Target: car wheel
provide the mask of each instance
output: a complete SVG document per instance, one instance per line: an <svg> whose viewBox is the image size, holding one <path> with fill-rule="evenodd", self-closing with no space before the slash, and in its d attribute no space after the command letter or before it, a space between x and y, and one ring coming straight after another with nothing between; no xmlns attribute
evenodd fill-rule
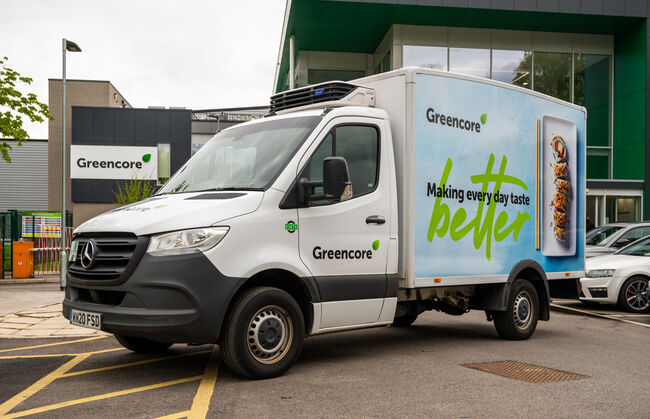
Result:
<svg viewBox="0 0 650 419"><path fill-rule="evenodd" d="M159 342L143 338L134 337L126 336L115 334L114 336L117 341L124 347L134 352L139 353L153 353L165 351L173 344L169 343Z"/></svg>
<svg viewBox="0 0 650 419"><path fill-rule="evenodd" d="M522 340L526 339L532 335L536 328L539 316L539 299L535 288L528 280L522 279L516 279L511 288L506 311L497 311L493 312L494 325L498 333L502 338L512 340Z"/></svg>
<svg viewBox="0 0 650 419"><path fill-rule="evenodd" d="M292 366L300 354L305 336L305 329L302 311L294 299L287 292L271 287L257 287L244 291L234 303L227 318L220 339L221 357L232 371L241 375L256 379L262 379L280 376Z"/></svg>
<svg viewBox="0 0 650 419"><path fill-rule="evenodd" d="M650 297L648 293L649 283L648 279L640 276L636 276L630 278L625 281L619 292L619 296L618 303L621 308L627 311L639 313L645 312L650 309Z"/></svg>

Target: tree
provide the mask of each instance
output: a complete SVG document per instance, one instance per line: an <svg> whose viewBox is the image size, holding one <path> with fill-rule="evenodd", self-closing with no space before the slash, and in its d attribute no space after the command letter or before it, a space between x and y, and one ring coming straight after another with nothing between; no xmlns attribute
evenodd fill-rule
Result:
<svg viewBox="0 0 650 419"><path fill-rule="evenodd" d="M46 104L39 102L35 94L31 93L24 94L17 90L17 84L22 83L27 84L31 84L32 78L22 76L16 71L6 66L8 59L9 58L5 57L0 60L0 137L15 139L20 147L29 137L28 133L23 129L23 117L27 117L32 122L38 122L42 123L46 119L53 119ZM4 141L0 145L0 153L5 161L11 163L9 152L13 148Z"/></svg>

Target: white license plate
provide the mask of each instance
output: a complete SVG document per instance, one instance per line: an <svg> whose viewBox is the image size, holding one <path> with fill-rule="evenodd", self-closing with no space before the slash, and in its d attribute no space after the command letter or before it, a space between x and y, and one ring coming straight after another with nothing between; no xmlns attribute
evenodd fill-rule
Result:
<svg viewBox="0 0 650 419"><path fill-rule="evenodd" d="M70 323L74 325L101 330L101 314L70 309Z"/></svg>

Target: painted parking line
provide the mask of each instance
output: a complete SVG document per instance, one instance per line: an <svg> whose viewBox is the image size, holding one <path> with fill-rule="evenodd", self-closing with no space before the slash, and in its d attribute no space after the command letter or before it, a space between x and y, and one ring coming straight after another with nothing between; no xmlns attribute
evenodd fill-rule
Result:
<svg viewBox="0 0 650 419"><path fill-rule="evenodd" d="M634 321L621 318L616 316L601 314L589 311L565 306L551 303L551 306L559 310L577 313L594 317L604 318L607 319L626 323L644 327L650 328L650 325Z"/></svg>
<svg viewBox="0 0 650 419"><path fill-rule="evenodd" d="M111 370L141 365L168 360L175 359L192 356L206 354L212 352L212 350L206 350L204 351L200 351L194 352L187 354L180 354L150 359L115 365L92 369L72 372L67 373L62 376L62 378L75 376Z"/></svg>
<svg viewBox="0 0 650 419"><path fill-rule="evenodd" d="M3 416L27 399L41 390L58 378L81 362L92 355L84 354L76 356L53 371L40 379L26 389L19 393L0 405L0 416Z"/></svg>
<svg viewBox="0 0 650 419"><path fill-rule="evenodd" d="M180 412L164 416L161 416L155 419L174 419L187 418L190 413L190 411L188 410L186 411Z"/></svg>
<svg viewBox="0 0 650 419"><path fill-rule="evenodd" d="M17 348L6 349L0 350L0 353L4 353L7 352L24 350L55 346L69 344L73 343L90 341L94 340L107 338L109 336L98 336L96 337L92 337L75 340L46 344L30 346Z"/></svg>
<svg viewBox="0 0 650 419"><path fill-rule="evenodd" d="M101 400L145 391L162 388L194 381L199 381L204 377L200 375L159 383L123 390L103 394L77 399L26 410L17 412L2 417L7 418L16 418L41 413L53 410L94 401Z"/></svg>
<svg viewBox="0 0 650 419"><path fill-rule="evenodd" d="M188 419L192 419L205 418L207 415L211 398L215 387L218 375L218 370L220 362L220 356L217 346L215 345L211 356L198 389L193 400Z"/></svg>
<svg viewBox="0 0 650 419"><path fill-rule="evenodd" d="M114 348L112 349L100 350L88 352L76 353L63 353L55 354L33 355L16 355L0 356L0 360L12 359L31 358L39 358L58 357L62 357L66 356L73 357L79 355L91 355L110 352L121 351L125 350L125 348Z"/></svg>
<svg viewBox="0 0 650 419"><path fill-rule="evenodd" d="M131 362L71 372L69 371L93 355L126 350L122 348L115 348L76 353L36 354L16 354L0 356L0 360L32 358L71 357L72 358L25 389L0 405L0 417L5 418L21 417L81 404L185 383L200 380L199 386L194 396L192 404L189 410L184 411L165 416L163 418L206 418L210 402L217 381L220 359L218 347L215 345L212 349L171 355ZM209 354L211 355L202 375L179 379L138 387L61 402L21 411L10 412L18 407L23 402L60 378L66 378L141 365L199 355ZM1 352L19 351L53 346L58 345L72 344L105 338L105 336L99 336L55 343L29 346L4 350Z"/></svg>

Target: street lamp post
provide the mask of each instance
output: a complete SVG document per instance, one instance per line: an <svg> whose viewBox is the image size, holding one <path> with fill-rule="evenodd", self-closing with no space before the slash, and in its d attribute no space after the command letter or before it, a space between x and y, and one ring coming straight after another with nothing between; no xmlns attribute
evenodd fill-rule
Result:
<svg viewBox="0 0 650 419"><path fill-rule="evenodd" d="M81 52L81 48L75 43L64 38L62 40L62 200L61 223L61 241L60 264L60 289L63 290L66 285L67 262L66 239L66 185L67 181L66 176L66 126L67 122L66 115L66 51L75 52Z"/></svg>

